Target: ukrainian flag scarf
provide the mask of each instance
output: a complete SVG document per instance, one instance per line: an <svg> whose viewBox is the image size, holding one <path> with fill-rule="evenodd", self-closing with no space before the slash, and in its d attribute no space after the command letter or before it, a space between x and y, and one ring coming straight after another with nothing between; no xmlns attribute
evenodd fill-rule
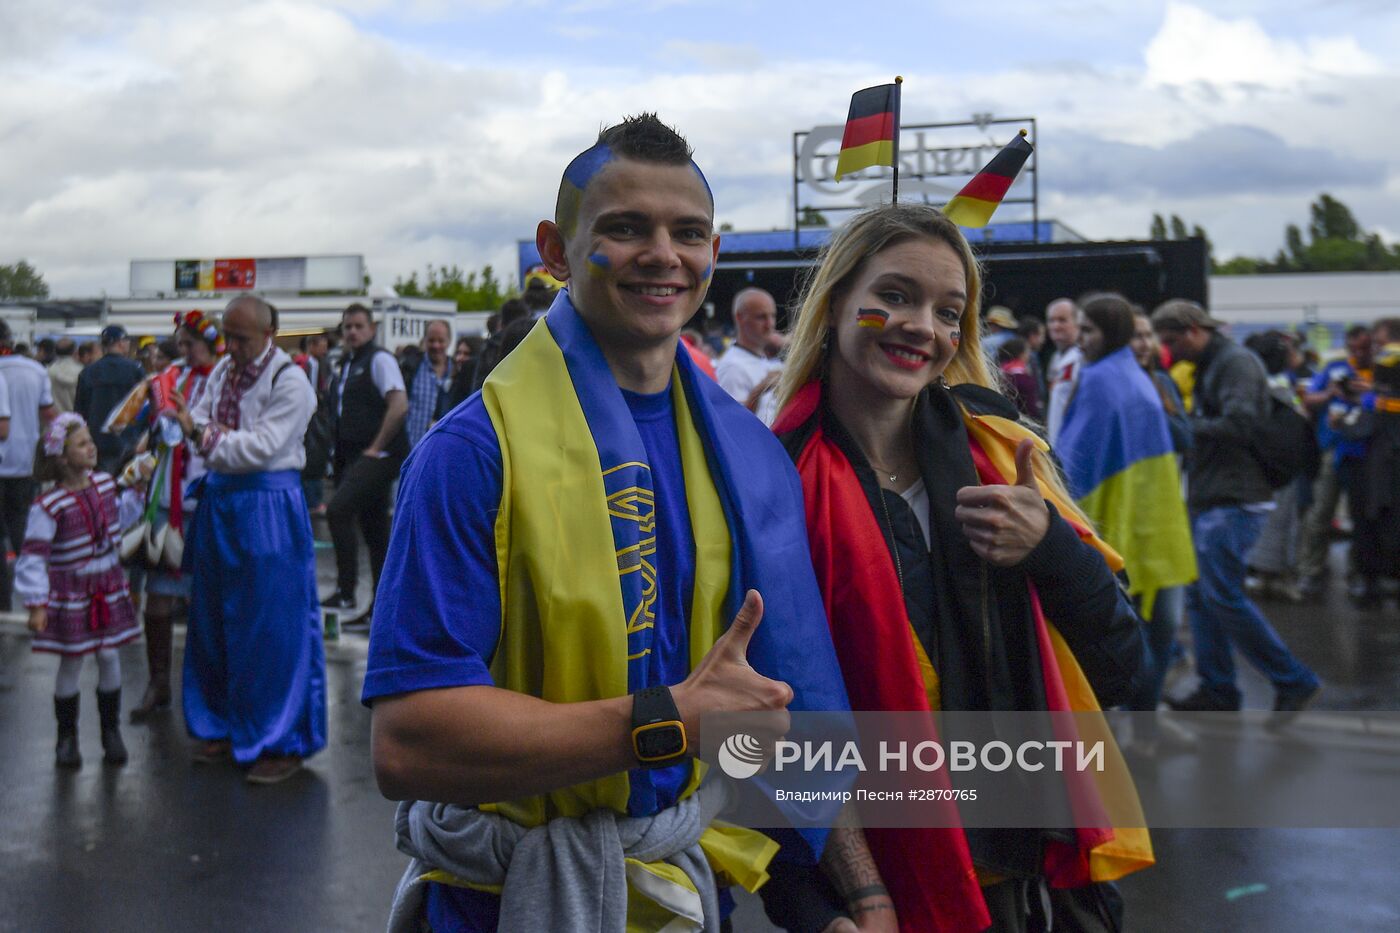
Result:
<svg viewBox="0 0 1400 933"><path fill-rule="evenodd" d="M495 525L503 624L491 671L497 686L561 703L624 696L644 686L654 630L653 604L656 597L654 496L647 453L622 394L596 341L564 290L546 317L488 377L481 392L501 448L503 493ZM811 565L797 476L776 437L713 382L699 375L687 353L678 349L671 388L695 550L695 575L689 622L690 664L698 663L737 612L750 587L764 596L765 616L750 645L748 660L755 671L793 686L792 711L849 709ZM625 772L544 795L487 806L526 826L603 807L627 814L630 778ZM762 853L716 866L755 889L766 877L764 869L775 848L770 843ZM802 837L819 857L826 833L803 830ZM697 760L684 795L694 793L704 769ZM721 846L702 836L701 845L712 856Z"/></svg>
<svg viewBox="0 0 1400 933"><path fill-rule="evenodd" d="M793 452L803 487L811 550L852 705L857 710L936 711L942 706L939 675L911 625L888 544L849 458L821 426L821 383L814 381L801 389L776 420L774 430L801 443ZM866 829L866 837L906 932L971 933L991 924L965 835L958 825L956 806L947 802L937 822L946 828ZM1051 884L1062 888L1117 878L1152 864L1151 845L1144 829L1103 827L1077 830L1074 844L1051 842L1046 849L1042 872ZM1041 610L1032 585L1028 583L1033 627L1045 691L1044 708L1051 711L1099 711L1096 697L1066 643ZM1043 452L1046 445L1014 421L994 416L975 415L962 408L961 414L978 479L984 484L1004 484L1015 475L1015 451L1022 438L1033 438ZM1104 801L1126 794L1130 810L1138 805L1130 779L1105 726L1099 736L1110 750L1110 775L1096 787L1066 787L1082 825L1094 825L1084 814L1102 814ZM1117 555L1087 529L1075 526L1081 538L1102 552L1113 570L1122 569ZM1064 517L1074 513L1044 482L1041 487Z"/></svg>
<svg viewBox="0 0 1400 933"><path fill-rule="evenodd" d="M1069 490L1105 540L1122 555L1132 595L1140 595L1144 618L1149 619L1158 590L1189 583L1198 575L1179 473L1165 413L1155 388L1127 346L1113 353L1081 367L1079 380L1056 441L1056 451L1064 467Z"/></svg>

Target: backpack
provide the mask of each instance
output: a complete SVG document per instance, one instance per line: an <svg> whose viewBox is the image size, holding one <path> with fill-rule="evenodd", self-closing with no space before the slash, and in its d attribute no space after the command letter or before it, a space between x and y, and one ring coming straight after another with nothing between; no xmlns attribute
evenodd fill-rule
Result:
<svg viewBox="0 0 1400 933"><path fill-rule="evenodd" d="M1311 422L1294 408L1286 397L1281 397L1283 390L1269 390L1267 414L1258 421L1250 438L1250 449L1260 464L1267 480L1273 489L1283 488L1300 476L1316 479L1321 463L1321 452Z"/></svg>

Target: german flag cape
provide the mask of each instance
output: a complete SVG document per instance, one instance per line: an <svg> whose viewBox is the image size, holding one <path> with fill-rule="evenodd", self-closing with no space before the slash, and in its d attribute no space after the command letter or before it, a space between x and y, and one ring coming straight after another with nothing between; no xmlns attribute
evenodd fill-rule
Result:
<svg viewBox="0 0 1400 933"><path fill-rule="evenodd" d="M1081 368L1078 385L1068 406L1056 445L1072 495L1103 537L1122 555L1132 594L1142 596L1143 615L1149 619L1157 590L1192 582L1198 574L1180 479L1165 412L1151 379L1137 363L1130 348L1126 347Z"/></svg>
<svg viewBox="0 0 1400 933"><path fill-rule="evenodd" d="M481 392L502 450L503 492L495 527L502 607L501 635L491 668L496 685L559 703L624 696L642 687L654 633L655 567L655 501L647 453L628 408L597 343L563 290L545 318L491 374ZM688 354L678 346L672 388L695 551L695 576L689 623L691 664L697 664L737 613L748 588L763 595L766 614L749 647L748 660L757 671L793 686L793 710L848 710L848 703L810 563L797 476L777 438L711 380L699 375ZM523 825L536 826L557 815L576 817L600 807L628 813L630 775L622 773L541 796L489 806ZM816 857L822 852L825 830L801 832ZM757 888L772 850L747 865ZM696 761L686 795L697 787L704 767Z"/></svg>
<svg viewBox="0 0 1400 933"><path fill-rule="evenodd" d="M896 571L884 536L849 460L820 427L821 385L817 381L804 386L779 416L773 430L783 435L819 419L796 459L804 494L810 547L852 707L857 710L934 711L939 707L938 675L915 635L904 606ZM956 827L956 811L950 803L941 820L953 828L867 829L866 835L880 872L894 899L904 933L961 933L986 929L991 924L962 829ZM1076 844L1054 843L1048 846L1043 870L1051 885L1068 887L1117 878L1152 864L1151 846L1144 829L1076 829ZM1032 586L1030 594L1049 711L1098 711L1094 695L1063 639L1043 615ZM976 469L983 484L1004 484L1015 472L1015 450L1021 439L1035 436L1008 419L972 415L963 410ZM1077 815L1102 813L1109 794L1130 795L1132 809L1138 806L1129 776L1106 727L1087 741L1104 737L1110 774L1096 786L1066 787ZM1086 528L1075 526L1081 537L1101 551L1115 571L1122 566L1116 554ZM1050 497L1064 516L1072 514L1068 504Z"/></svg>

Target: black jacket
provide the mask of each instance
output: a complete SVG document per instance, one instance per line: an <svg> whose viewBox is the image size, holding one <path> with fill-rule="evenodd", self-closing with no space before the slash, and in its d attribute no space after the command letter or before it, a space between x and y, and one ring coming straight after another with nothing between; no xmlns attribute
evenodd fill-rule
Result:
<svg viewBox="0 0 1400 933"><path fill-rule="evenodd" d="M98 450L100 469L115 473L130 446L134 445L141 431L137 426L131 433L120 437L101 431L101 427L112 411L144 377L144 371L138 363L118 354L107 354L85 367L78 378L75 397L75 410L88 424Z"/></svg>
<svg viewBox="0 0 1400 933"><path fill-rule="evenodd" d="M1191 420L1192 448L1188 462L1188 505L1193 512L1221 506L1242 505L1272 501L1274 492L1248 440L1268 410L1269 389L1263 365L1254 354L1218 333L1212 335L1201 359L1196 362L1194 416Z"/></svg>

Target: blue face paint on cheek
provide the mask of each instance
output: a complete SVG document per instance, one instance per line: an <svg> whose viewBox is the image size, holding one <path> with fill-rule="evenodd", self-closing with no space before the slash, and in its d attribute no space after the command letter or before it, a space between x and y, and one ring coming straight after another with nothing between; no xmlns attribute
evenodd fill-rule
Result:
<svg viewBox="0 0 1400 933"><path fill-rule="evenodd" d="M610 270L611 262L608 256L600 253L596 253L589 256L587 260L588 271L593 275L597 276L602 275Z"/></svg>
<svg viewBox="0 0 1400 933"><path fill-rule="evenodd" d="M701 274L701 281L707 281L710 279L713 272L713 264L708 264Z"/></svg>

